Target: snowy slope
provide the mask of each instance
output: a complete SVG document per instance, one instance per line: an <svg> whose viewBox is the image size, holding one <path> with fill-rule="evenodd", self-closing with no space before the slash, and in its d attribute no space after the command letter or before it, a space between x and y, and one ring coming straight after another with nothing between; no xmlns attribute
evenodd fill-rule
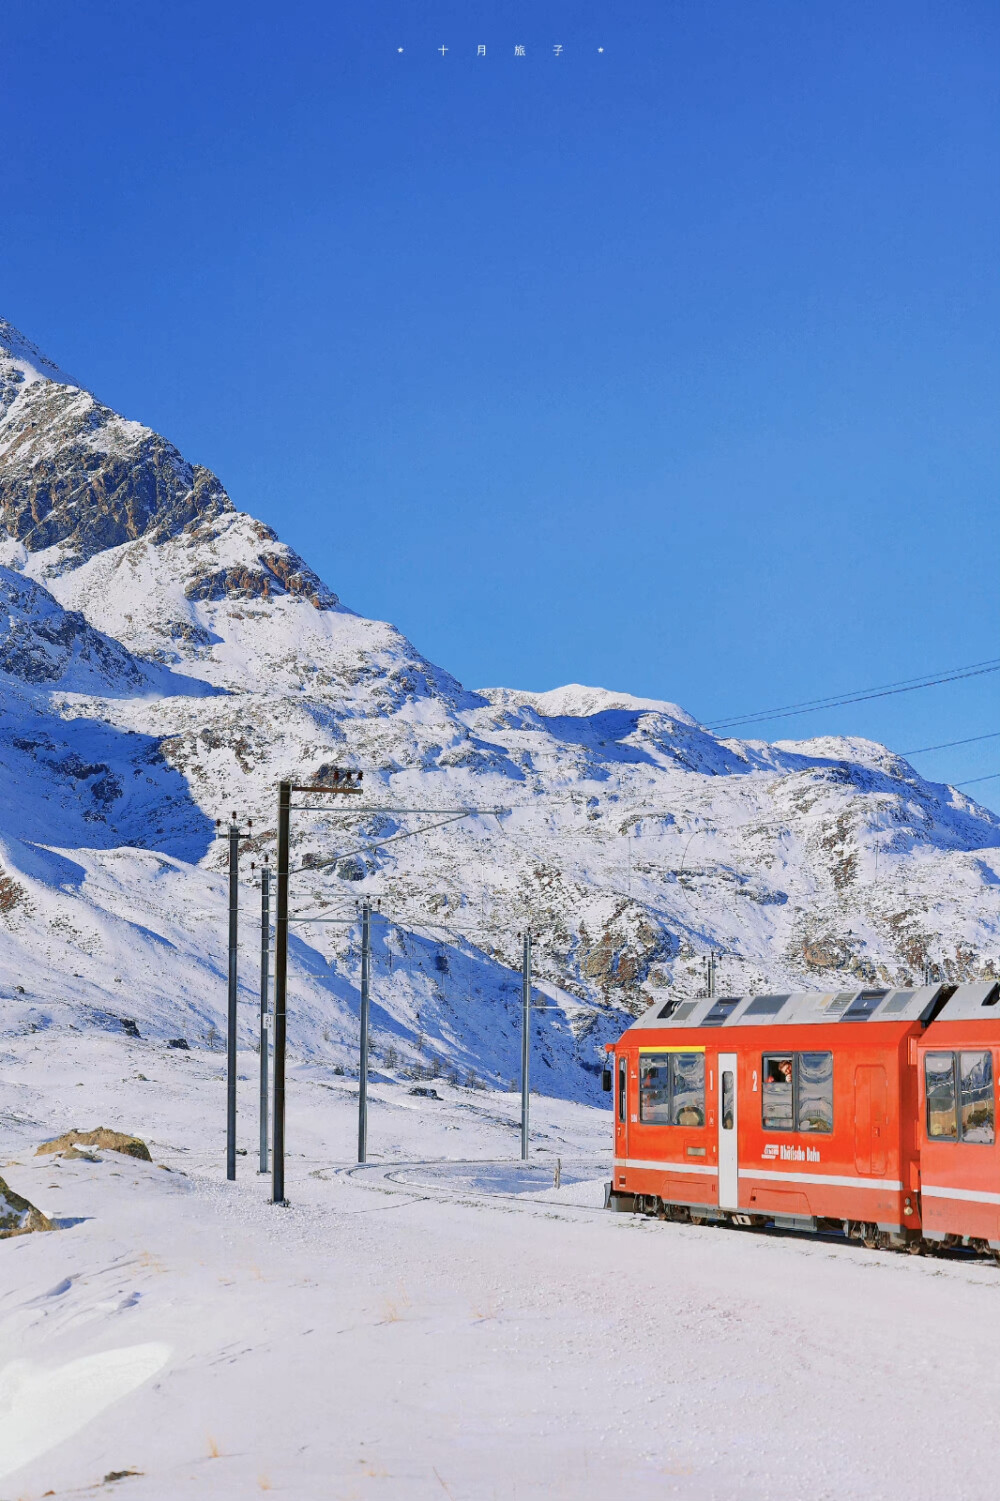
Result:
<svg viewBox="0 0 1000 1501"><path fill-rule="evenodd" d="M351 820L300 813L295 826L294 911L351 918L361 892L382 900L377 929L375 1064L390 1074L419 1068L506 1085L517 1071L519 932L533 930L538 983L536 1082L540 1089L593 1099L601 1049L634 1011L671 987L699 991L707 950L721 950L720 987L837 987L867 980L904 983L928 965L944 978L997 972L1000 955L1000 819L955 790L926 781L887 748L857 738L768 743L717 738L676 705L574 684L539 694L500 688L471 692L424 658L393 626L357 616L270 529L235 508L219 481L148 429L110 412L0 325L0 546L3 668L0 749L10 776L0 825L7 889L0 883L0 974L13 1027L125 1016L151 1035L214 1041L221 1027L225 967L222 850L212 827L234 809L255 821L249 859L273 849L276 780L343 763L365 768L365 813ZM349 1067L357 1052L357 929L299 923L294 933L292 1046ZM481 809L479 814L413 838L394 839L421 822L403 809ZM245 927L246 1039L252 1038L256 935ZM252 924L256 897L246 889L244 924Z"/></svg>
<svg viewBox="0 0 1000 1501"><path fill-rule="evenodd" d="M516 1161L517 1099L438 1084L438 1102L411 1097L405 1084L373 1085L368 1169L353 1167L356 1105L350 1083L316 1064L293 1069L288 1091L288 1210L265 1202L270 1182L254 1173L253 1055L243 1055L238 1182L225 1184L222 1147L223 1059L103 1033L6 1038L0 1057L6 1152L0 1162L4 1180L67 1228L0 1243L0 1494L7 1497L121 1496L126 1501L243 1501L268 1491L292 1501L586 1501L603 1496L642 1501L923 1501L991 1501L997 1492L993 1413L1000 1395L994 1320L1000 1269L982 1257L901 1255L819 1238L672 1224L600 1210L610 1147L606 1112L558 1099L536 1101L534 1155L527 1171ZM40 1140L101 1123L140 1133L151 1147L152 1163L104 1150L73 1159L34 1155ZM562 1157L563 1188L552 1189L555 1158Z"/></svg>

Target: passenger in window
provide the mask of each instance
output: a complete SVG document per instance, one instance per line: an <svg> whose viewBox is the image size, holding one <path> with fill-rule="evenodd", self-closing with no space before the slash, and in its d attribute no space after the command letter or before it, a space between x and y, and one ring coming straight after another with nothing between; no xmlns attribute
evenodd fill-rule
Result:
<svg viewBox="0 0 1000 1501"><path fill-rule="evenodd" d="M674 1054L671 1060L672 1120L675 1125L702 1127L704 1123L705 1063L704 1053Z"/></svg>
<svg viewBox="0 0 1000 1501"><path fill-rule="evenodd" d="M765 1129L794 1130L793 1103L793 1063L790 1055L780 1056L765 1056L763 1060L762 1123Z"/></svg>
<svg viewBox="0 0 1000 1501"><path fill-rule="evenodd" d="M668 1061L655 1055L640 1055L640 1121L651 1124L668 1124L670 1120L670 1100Z"/></svg>

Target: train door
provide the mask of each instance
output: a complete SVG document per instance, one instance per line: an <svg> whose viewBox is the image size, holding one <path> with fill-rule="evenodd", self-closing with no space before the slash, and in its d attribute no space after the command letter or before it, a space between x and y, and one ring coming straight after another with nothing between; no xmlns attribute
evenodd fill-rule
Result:
<svg viewBox="0 0 1000 1501"><path fill-rule="evenodd" d="M920 1069L922 1080L921 1198L923 1227L927 1233L968 1235L995 1244L1000 1238L1000 1163L997 1152L994 1050L974 1036L963 1046L922 1051Z"/></svg>
<svg viewBox="0 0 1000 1501"><path fill-rule="evenodd" d="M626 1054L620 1054L616 1057L615 1068L615 1109L616 1125L615 1130L616 1158L622 1161L628 1157L628 1059Z"/></svg>
<svg viewBox="0 0 1000 1501"><path fill-rule="evenodd" d="M719 1053L717 1062L719 1098L718 1121L718 1177L719 1207L727 1209L738 1209L738 1152L737 1057L736 1053Z"/></svg>
<svg viewBox="0 0 1000 1501"><path fill-rule="evenodd" d="M855 1160L858 1173L882 1177L886 1170L887 1125L887 1082L884 1067L865 1064L855 1069Z"/></svg>

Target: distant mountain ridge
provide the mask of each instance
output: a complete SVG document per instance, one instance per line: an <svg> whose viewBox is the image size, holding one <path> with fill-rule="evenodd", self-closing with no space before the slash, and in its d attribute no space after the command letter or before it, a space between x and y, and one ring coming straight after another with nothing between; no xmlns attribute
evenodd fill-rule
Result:
<svg viewBox="0 0 1000 1501"><path fill-rule="evenodd" d="M517 1070L517 934L528 926L536 934L538 1087L589 1096L603 1048L629 1012L668 992L697 993L707 951L720 950L723 989L829 987L917 980L925 967L956 979L1000 969L1000 820L960 792L927 781L891 750L857 738L771 744L716 737L675 704L573 684L538 694L497 687L473 693L421 655L392 625L359 617L268 526L237 510L219 480L148 428L120 417L66 377L7 323L0 325L0 728L0 762L8 771L0 818L0 984L12 1025L49 1025L71 1017L109 1026L123 1013L157 1035L217 1036L225 985L222 855L212 824L234 810L255 820L254 859L272 847L275 781L343 762L365 768L370 812L354 826L302 814L294 828L298 911L352 913L358 893L378 894L376 1058L385 1069L447 1068L506 1084ZM293 948L293 1042L302 1052L350 1061L356 1043L357 947L350 929L300 925ZM411 823L393 807L484 809L446 828L400 840ZM248 939L244 970L248 1005L254 997L255 945Z"/></svg>

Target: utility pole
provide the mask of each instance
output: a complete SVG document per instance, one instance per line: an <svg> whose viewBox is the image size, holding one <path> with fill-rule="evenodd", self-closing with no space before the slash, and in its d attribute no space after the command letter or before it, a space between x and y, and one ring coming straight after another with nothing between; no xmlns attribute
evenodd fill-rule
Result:
<svg viewBox="0 0 1000 1501"><path fill-rule="evenodd" d="M361 911L362 935L361 958L360 1023L359 1102L358 1143L358 1164L366 1163L367 1139L367 1103L370 991L371 925L371 903L367 898L362 902Z"/></svg>
<svg viewBox="0 0 1000 1501"><path fill-rule="evenodd" d="M229 827L229 899L227 1049L227 1180L234 1181L236 1177L237 1059L238 947L238 904L239 898L238 873L239 831L235 813Z"/></svg>
<svg viewBox="0 0 1000 1501"><path fill-rule="evenodd" d="M270 917L270 885L271 871L265 857L265 863L261 872L261 940L260 963L260 1069L259 1092L259 1173L266 1173L268 1168L268 1076L269 1054L268 1009L269 999Z"/></svg>
<svg viewBox="0 0 1000 1501"><path fill-rule="evenodd" d="M279 785L276 917L275 921L273 1043L272 1132L271 1149L272 1202L284 1205L284 1128L288 923L341 922L345 920L289 912L290 844L290 812L324 813L330 810L314 803L291 803L293 793L360 796L363 771L336 767L324 769L324 782L294 783L283 780ZM366 900L367 917L363 914L361 1069L359 1129L359 1163L366 1157L368 1032L370 1003L371 926L372 904ZM472 816L487 812L499 818L502 808L392 808L377 806L358 806L357 814L428 814L439 820L405 834L392 835L393 839L422 834ZM341 854L310 863L310 871L337 864Z"/></svg>
<svg viewBox="0 0 1000 1501"><path fill-rule="evenodd" d="M293 792L312 794L360 794L363 773L334 768L332 775L333 784L278 782L278 824L277 845L273 1039L273 1069L271 1154L272 1202L281 1205L286 1204L284 1175L286 1031L290 855L290 815L293 808L291 797ZM316 811L312 805L293 805L311 811Z"/></svg>
<svg viewBox="0 0 1000 1501"><path fill-rule="evenodd" d="M716 972L716 956L714 951L711 950L706 960L706 983L707 997L714 998L715 994Z"/></svg>
<svg viewBox="0 0 1000 1501"><path fill-rule="evenodd" d="M531 1006L531 933L526 931L523 935L522 970L522 1045L521 1068L521 1159L527 1161L529 1153L530 1036Z"/></svg>
<svg viewBox="0 0 1000 1501"><path fill-rule="evenodd" d="M238 959L238 923L239 889L238 863L240 839L252 835L252 820L248 820L248 831L240 831L235 810L227 831L229 846L228 1000L227 1007L227 1139L226 1174L228 1182L236 1179L237 1059ZM221 832L221 820L216 820L216 828Z"/></svg>
<svg viewBox="0 0 1000 1501"><path fill-rule="evenodd" d="M279 787L277 858L277 902L275 943L274 1024L274 1074L272 1140L272 1203L285 1204L284 1173L284 1143L287 957L288 941L288 877L289 871L291 782L281 780Z"/></svg>

